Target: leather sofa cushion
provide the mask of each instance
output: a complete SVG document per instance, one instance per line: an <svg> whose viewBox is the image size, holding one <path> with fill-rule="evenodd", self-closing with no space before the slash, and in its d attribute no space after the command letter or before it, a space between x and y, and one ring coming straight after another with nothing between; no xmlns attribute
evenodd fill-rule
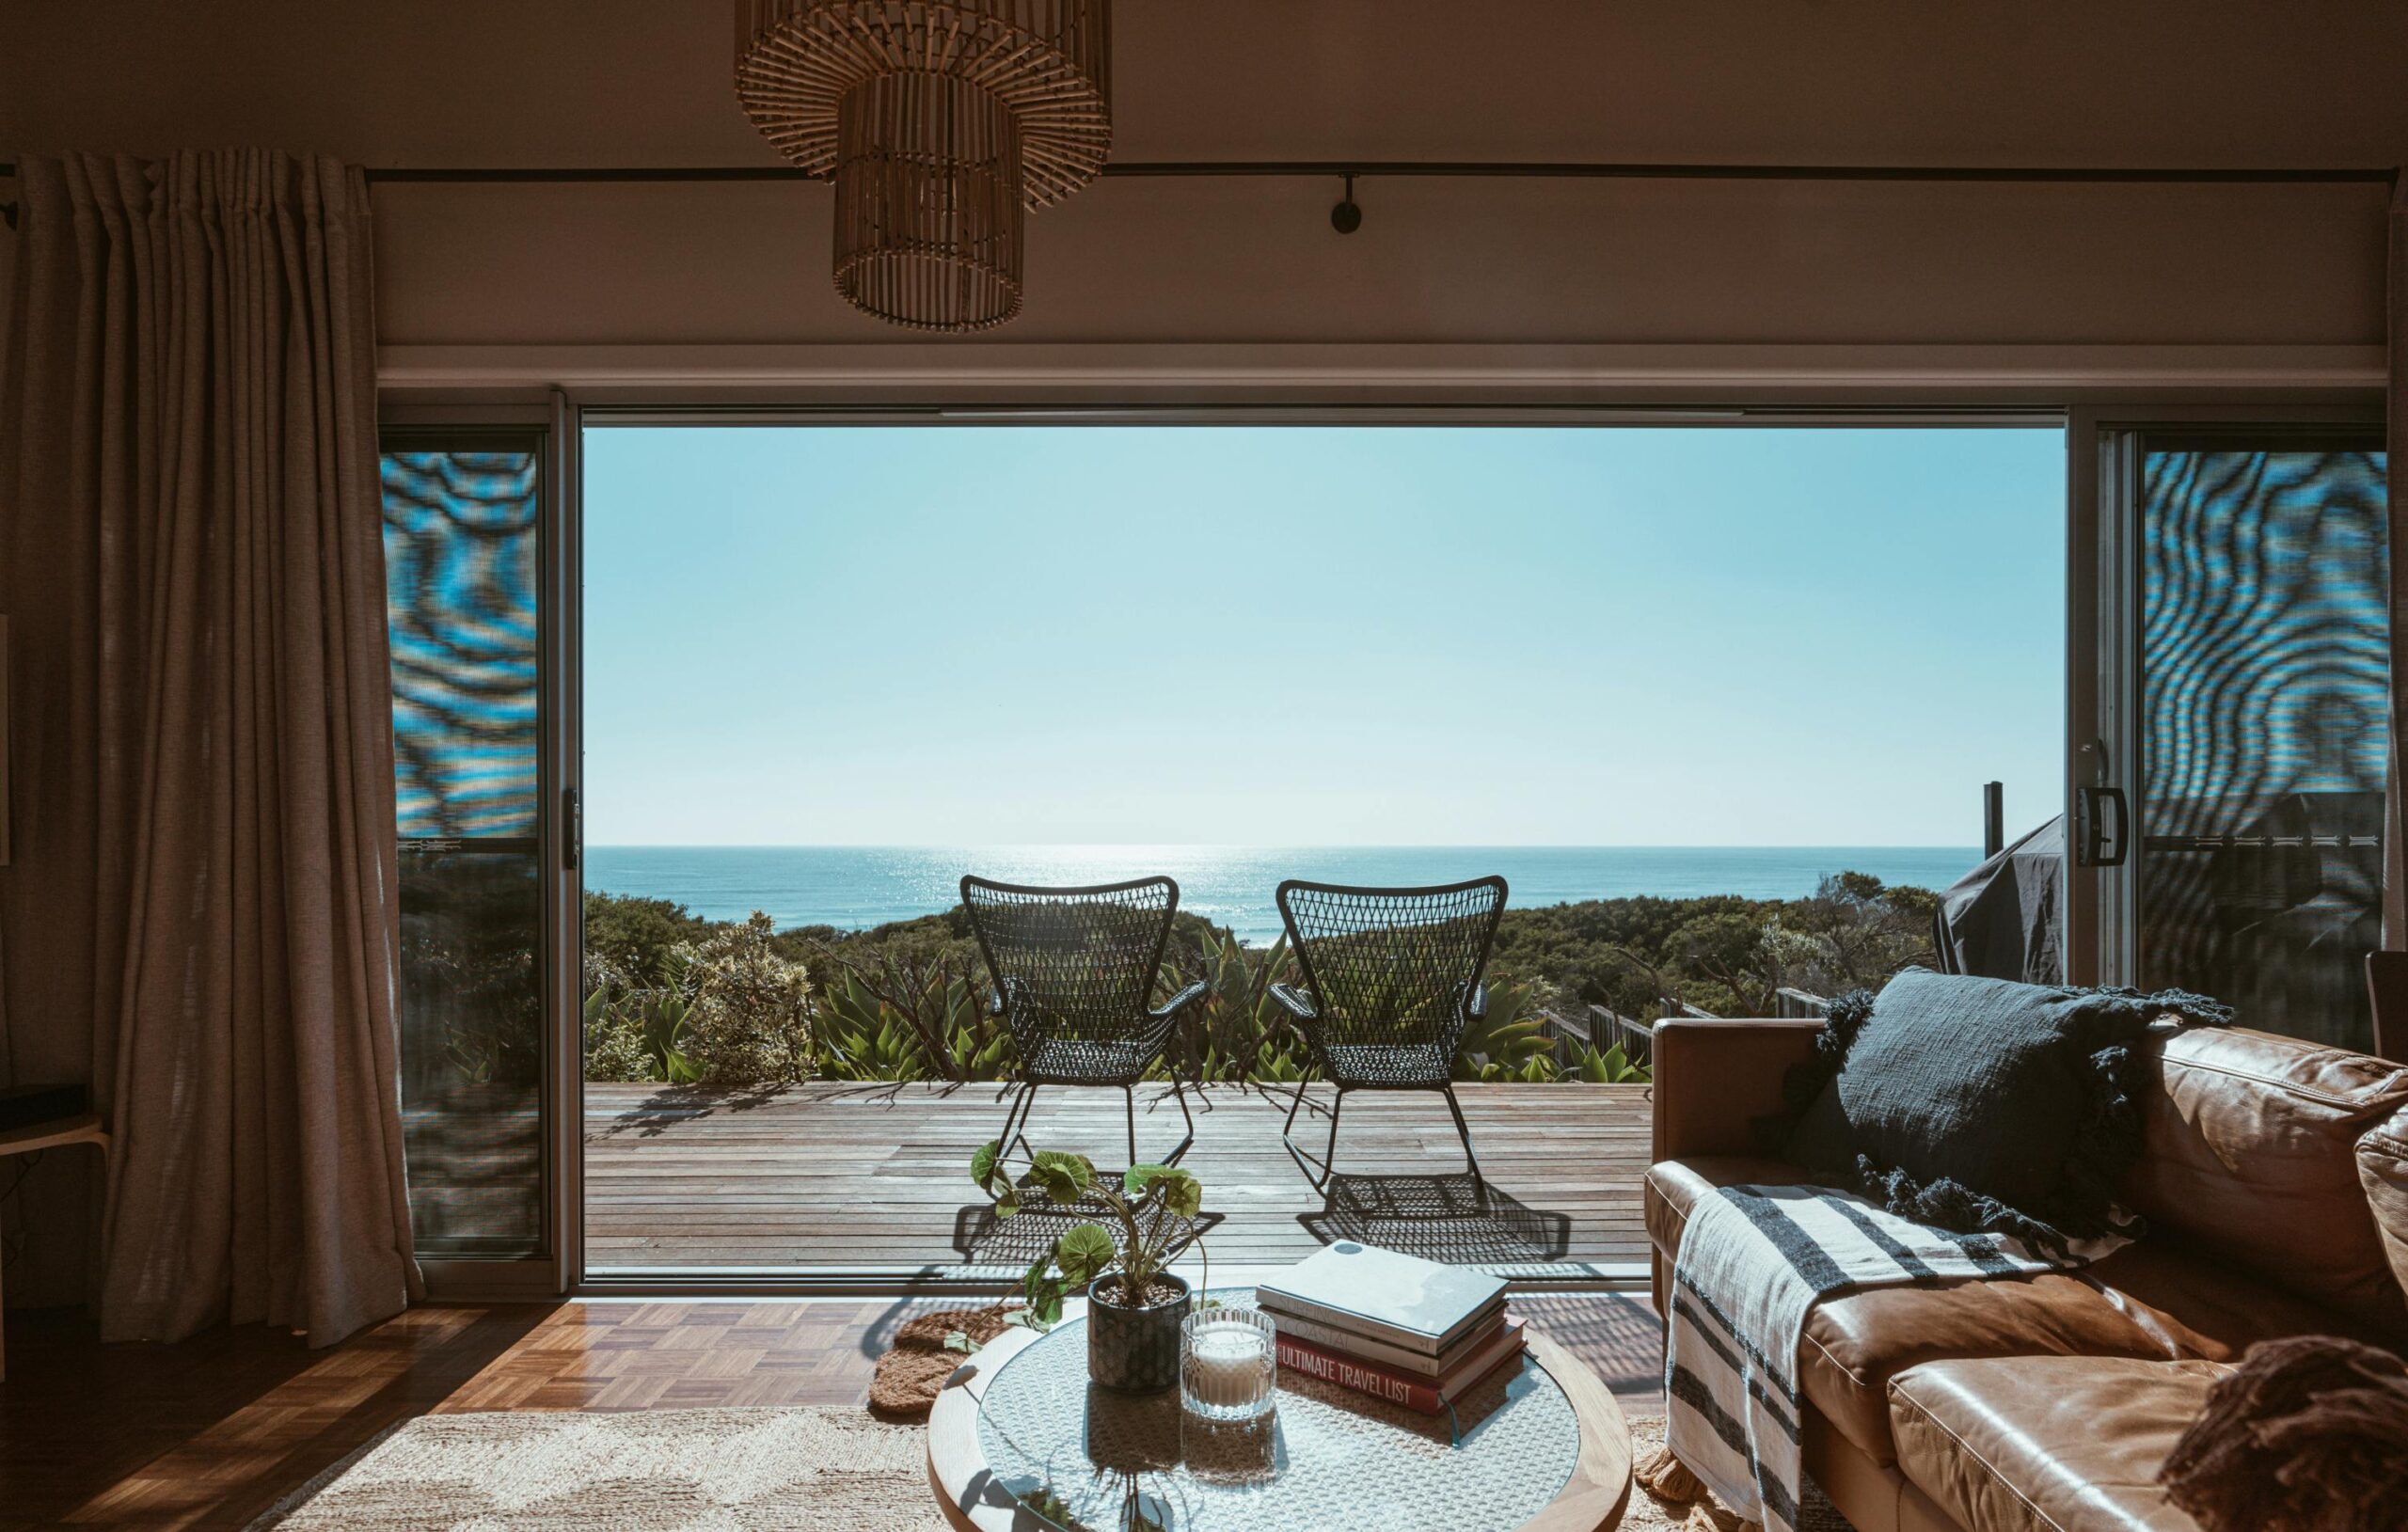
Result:
<svg viewBox="0 0 2408 1532"><path fill-rule="evenodd" d="M2145 1240L2079 1271L1972 1283L1882 1287L1838 1295L1817 1304L1809 1316L1800 1343L1799 1384L1809 1401L1878 1465L1894 1461L1887 1388L1893 1378L1909 1367L1941 1359L2056 1355L2228 1361L2258 1339L2301 1333L2359 1333L2364 1329L2267 1284ZM1687 1208L1711 1186L1746 1183L1790 1184L1812 1179L1806 1173L1779 1161L1735 1158L1660 1161L1646 1176L1644 1208L1651 1240L1668 1257L1676 1253Z"/></svg>
<svg viewBox="0 0 2408 1532"><path fill-rule="evenodd" d="M2157 1237L2178 1240L2212 1257L2239 1264L2282 1287L2362 1320L2388 1337L2408 1336L2408 1300L2375 1222L2355 1149L2362 1136L2408 1108L2408 1067L2299 1040L2236 1029L2197 1028L2154 1036L2147 1051L2158 1061L2161 1088L2143 1094L2147 1147L2121 1187L2122 1203L2147 1218Z"/></svg>
<svg viewBox="0 0 2408 1532"><path fill-rule="evenodd" d="M1844 1294L1818 1303L1809 1315L1799 1345L1798 1385L1809 1401L1878 1465L1893 1462L1887 1398L1888 1382L1899 1370L1938 1358L2058 1353L2162 1357L2164 1342L2091 1286L2070 1275L2052 1273L2037 1277L1926 1287L1893 1287ZM1730 1159L1659 1162L1647 1173L1645 1202L1650 1236L1668 1257L1675 1254L1687 1208L1712 1186L1743 1183L1786 1184L1812 1179L1805 1173L1778 1161Z"/></svg>
<svg viewBox="0 0 2408 1532"><path fill-rule="evenodd" d="M2357 1170L2391 1271L2401 1288L2408 1288L2408 1110L2404 1110L2360 1139L2356 1147Z"/></svg>
<svg viewBox="0 0 2408 1532"><path fill-rule="evenodd" d="M1899 1374L1891 1387L1891 1407L1900 1469L1908 1479L1964 1526L1989 1532L2197 1532L2194 1519L2166 1501L2155 1477L2179 1436L2202 1411L2211 1385L2227 1369L2209 1362L2150 1362L2132 1359L2028 1357L1929 1363Z"/></svg>

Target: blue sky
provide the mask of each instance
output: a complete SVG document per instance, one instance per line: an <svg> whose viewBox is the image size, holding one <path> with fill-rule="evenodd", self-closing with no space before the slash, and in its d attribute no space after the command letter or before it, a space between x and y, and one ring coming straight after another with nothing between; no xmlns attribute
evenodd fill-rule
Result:
<svg viewBox="0 0 2408 1532"><path fill-rule="evenodd" d="M2062 768L2064 461L2060 430L1011 427L604 428L586 434L586 831L595 845L862 844L1972 845L1979 840L1979 783L2004 781L2010 834L2054 812Z"/></svg>

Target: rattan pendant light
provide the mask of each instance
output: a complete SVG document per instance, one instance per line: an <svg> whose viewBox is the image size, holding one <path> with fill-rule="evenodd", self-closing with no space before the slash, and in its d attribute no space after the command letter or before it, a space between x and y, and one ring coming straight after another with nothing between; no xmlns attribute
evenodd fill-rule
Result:
<svg viewBox="0 0 2408 1532"><path fill-rule="evenodd" d="M835 182L834 280L840 294L863 311L904 326L943 332L969 332L1006 323L1022 308L1024 210L1056 203L1099 174L1110 150L1109 0L737 0L738 98L749 118L791 162Z"/></svg>

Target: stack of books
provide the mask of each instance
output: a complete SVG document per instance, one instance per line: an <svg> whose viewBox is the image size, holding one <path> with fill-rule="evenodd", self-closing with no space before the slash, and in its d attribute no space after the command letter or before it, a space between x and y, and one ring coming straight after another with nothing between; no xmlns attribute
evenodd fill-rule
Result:
<svg viewBox="0 0 2408 1532"><path fill-rule="evenodd" d="M1278 1364L1328 1382L1425 1414L1439 1414L1467 1389L1522 1353L1524 1322L1505 1309L1505 1280L1353 1242L1339 1242L1325 1248L1280 1275L1258 1284L1259 1303L1275 1318Z"/></svg>

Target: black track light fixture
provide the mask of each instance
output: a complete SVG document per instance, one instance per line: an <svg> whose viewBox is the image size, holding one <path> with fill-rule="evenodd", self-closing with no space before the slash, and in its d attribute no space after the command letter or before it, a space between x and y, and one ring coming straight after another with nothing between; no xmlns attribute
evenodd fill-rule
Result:
<svg viewBox="0 0 2408 1532"><path fill-rule="evenodd" d="M1339 234L1351 234L1360 228L1362 221L1362 211L1354 199L1354 173L1346 173L1343 178L1344 191L1341 200L1333 207L1330 216L1331 227Z"/></svg>

